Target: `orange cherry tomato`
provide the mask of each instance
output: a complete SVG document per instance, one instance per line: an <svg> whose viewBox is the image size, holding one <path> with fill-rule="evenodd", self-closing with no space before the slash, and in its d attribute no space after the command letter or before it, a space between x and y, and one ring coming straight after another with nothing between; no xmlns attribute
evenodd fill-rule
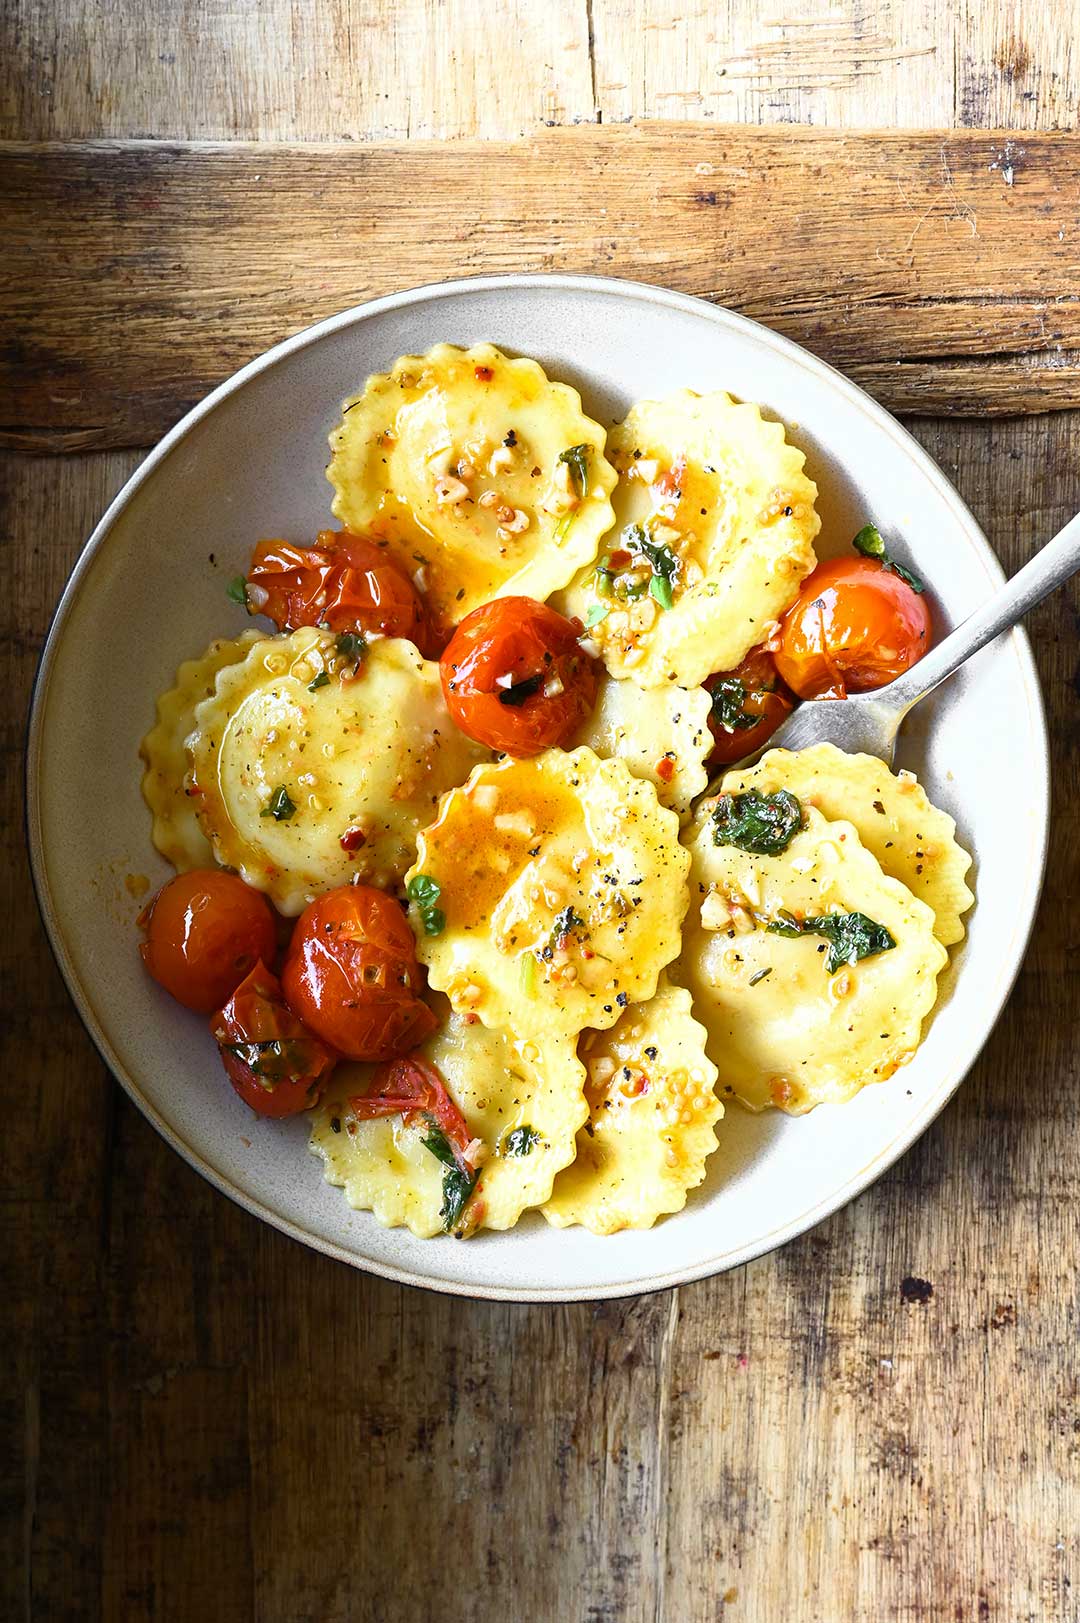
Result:
<svg viewBox="0 0 1080 1623"><path fill-rule="evenodd" d="M401 907L392 897L374 887L359 885L338 888L312 902L297 921L282 973L285 996L292 1010L319 1036L346 1057L356 1060L386 1060L402 1055L426 1039L437 1026L436 1016L420 996L421 979L412 931Z"/></svg>
<svg viewBox="0 0 1080 1623"><path fill-rule="evenodd" d="M412 640L426 656L436 652L425 608L414 586L377 544L350 532L325 530L319 533L313 548L302 548L281 540L265 540L257 544L246 580L249 611L266 615L283 631L323 623L336 633L375 631Z"/></svg>
<svg viewBox="0 0 1080 1623"><path fill-rule="evenodd" d="M225 1069L236 1092L257 1114L278 1119L292 1115L317 1104L321 1089L336 1064L338 1056L306 1028L284 1001L279 981L259 962L210 1022Z"/></svg>
<svg viewBox="0 0 1080 1623"><path fill-rule="evenodd" d="M414 1055L390 1062L375 1074L366 1093L348 1100L356 1119L368 1119L397 1114L408 1118L419 1113L429 1115L444 1134L458 1158L462 1158L473 1138L460 1110L451 1098L437 1067Z"/></svg>
<svg viewBox="0 0 1080 1623"><path fill-rule="evenodd" d="M792 700L779 678L772 654L763 647L751 650L734 670L712 676L705 684L714 699L708 723L716 741L708 763L711 768L732 763L762 747L793 708Z"/></svg>
<svg viewBox="0 0 1080 1623"><path fill-rule="evenodd" d="M530 598L511 596L494 600L477 608L460 623L441 657L440 668L443 690L450 714L462 731L482 744L522 759L565 741L589 715L596 699L597 679L594 661L580 648L581 624Z"/></svg>
<svg viewBox="0 0 1080 1623"><path fill-rule="evenodd" d="M147 934L139 949L148 973L184 1006L206 1015L219 1008L259 960L272 960L276 949L275 919L265 897L235 876L218 869L195 870L176 876L161 889L141 918Z"/></svg>
<svg viewBox="0 0 1080 1623"><path fill-rule="evenodd" d="M803 583L799 597L783 617L775 657L780 676L800 698L843 698L848 693L872 690L887 684L914 664L929 647L932 633L931 614L925 597L875 559L858 556L832 559L821 563Z"/></svg>

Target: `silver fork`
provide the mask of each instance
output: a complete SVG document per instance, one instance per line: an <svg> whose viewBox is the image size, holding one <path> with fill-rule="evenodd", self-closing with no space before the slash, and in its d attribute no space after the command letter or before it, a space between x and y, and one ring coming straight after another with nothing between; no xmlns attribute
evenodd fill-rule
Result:
<svg viewBox="0 0 1080 1623"><path fill-rule="evenodd" d="M1080 515L1076 516L994 595L900 677L881 689L843 699L803 701L772 736L764 748L801 749L827 741L848 752L873 754L892 765L899 728L908 712L991 640L1012 627L1036 604L1080 570ZM756 759L763 751L758 751L746 761Z"/></svg>

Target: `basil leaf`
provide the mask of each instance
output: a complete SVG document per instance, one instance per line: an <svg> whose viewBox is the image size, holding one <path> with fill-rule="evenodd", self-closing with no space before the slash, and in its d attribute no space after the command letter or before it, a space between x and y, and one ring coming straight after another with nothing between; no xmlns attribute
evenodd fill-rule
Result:
<svg viewBox="0 0 1080 1623"><path fill-rule="evenodd" d="M588 489L588 455L590 448L587 444L583 443L568 448L559 455L558 461L569 466L572 482L578 498L584 498Z"/></svg>
<svg viewBox="0 0 1080 1623"><path fill-rule="evenodd" d="M670 610L673 606L673 595L670 581L662 576L654 574L649 584L650 594L663 610Z"/></svg>
<svg viewBox="0 0 1080 1623"><path fill-rule="evenodd" d="M844 966L895 948L897 944L888 929L859 911L845 914L835 913L788 922L786 918L771 922L766 926L770 932L786 936L813 934L824 938L830 943L825 966L828 974L834 974Z"/></svg>
<svg viewBox="0 0 1080 1623"><path fill-rule="evenodd" d="M444 1231L451 1232L458 1224L476 1185L478 1174L467 1175L461 1168L456 1166L452 1169L448 1168L443 1177L443 1200L439 1215L443 1220Z"/></svg>
<svg viewBox="0 0 1080 1623"><path fill-rule="evenodd" d="M423 1141L424 1145L440 1162L449 1167L457 1167L457 1162L452 1149L444 1133L429 1118L430 1124L428 1131Z"/></svg>
<svg viewBox="0 0 1080 1623"><path fill-rule="evenodd" d="M368 649L367 641L362 633L344 633L337 636L335 645L338 655L345 659L353 661L354 671L357 670Z"/></svg>
<svg viewBox="0 0 1080 1623"><path fill-rule="evenodd" d="M712 809L713 841L716 846L731 846L755 854L776 855L785 850L802 827L803 817L801 802L786 789L765 795L755 789L743 793L720 795Z"/></svg>
<svg viewBox="0 0 1080 1623"><path fill-rule="evenodd" d="M327 671L321 671L308 686L308 692L314 692L328 684L330 679Z"/></svg>
<svg viewBox="0 0 1080 1623"><path fill-rule="evenodd" d="M727 732L750 729L755 726L762 717L749 715L743 710L748 691L745 684L739 677L729 676L718 679L711 689L713 721Z"/></svg>
<svg viewBox="0 0 1080 1623"><path fill-rule="evenodd" d="M522 679L508 687L497 690L497 696L500 703L507 706L518 707L522 706L528 698L535 694L543 684L544 678L542 674L536 674Z"/></svg>
<svg viewBox="0 0 1080 1623"><path fill-rule="evenodd" d="M669 609L673 606L673 587L679 577L681 569L680 561L667 545L652 541L642 526L630 526L624 534L624 539L632 551L645 558L651 566L653 573L649 586L650 593L662 608Z"/></svg>
<svg viewBox="0 0 1080 1623"><path fill-rule="evenodd" d="M244 608L248 608L247 585L244 575L238 575L230 580L226 587L226 594L230 600Z"/></svg>
<svg viewBox="0 0 1080 1623"><path fill-rule="evenodd" d="M611 611L611 604L601 604L597 603L590 606L585 617L585 626L590 629L605 619Z"/></svg>
<svg viewBox="0 0 1080 1623"><path fill-rule="evenodd" d="M272 817L277 821L288 821L295 813L297 808L291 799L285 786L279 786L273 793L267 807L263 808L260 815L264 817Z"/></svg>
<svg viewBox="0 0 1080 1623"><path fill-rule="evenodd" d="M444 1232L449 1232L456 1227L475 1188L479 1176L478 1172L467 1173L458 1163L444 1133L433 1123L423 1141L425 1146L446 1168L443 1176L442 1191L443 1198L440 1213L443 1223Z"/></svg>
<svg viewBox="0 0 1080 1623"><path fill-rule="evenodd" d="M440 935L445 928L446 922L445 913L437 907L429 906L421 909L421 918L425 934L432 937Z"/></svg>
<svg viewBox="0 0 1080 1623"><path fill-rule="evenodd" d="M428 906L436 902L441 894L441 887L435 879L428 875L420 873L411 878L406 887L406 893L409 899L421 906Z"/></svg>
<svg viewBox="0 0 1080 1623"><path fill-rule="evenodd" d="M504 1137L501 1148L504 1156L520 1157L529 1154L534 1146L541 1142L541 1135L529 1125L523 1125L514 1129Z"/></svg>
<svg viewBox="0 0 1080 1623"><path fill-rule="evenodd" d="M920 578L892 559L887 550L883 538L874 523L870 522L861 529L853 539L852 545L861 555L879 560L883 568L894 573L908 584L920 596L926 588Z"/></svg>

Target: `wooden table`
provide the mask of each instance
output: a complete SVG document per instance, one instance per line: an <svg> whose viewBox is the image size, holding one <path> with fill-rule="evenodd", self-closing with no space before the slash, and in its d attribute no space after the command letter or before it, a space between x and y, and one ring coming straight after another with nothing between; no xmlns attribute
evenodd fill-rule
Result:
<svg viewBox="0 0 1080 1623"><path fill-rule="evenodd" d="M0 1613L22 1619L464 1620L881 1623L896 1619L1062 1623L1080 1618L1080 1387L1076 1067L1080 725L1076 588L1057 595L1030 622L1053 728L1056 815L1045 901L1008 1013L959 1096L911 1153L860 1200L778 1254L715 1280L630 1302L560 1308L470 1304L367 1279L283 1239L216 1194L163 1145L104 1071L76 1020L39 932L20 842L22 716L51 607L94 519L158 434L232 367L309 320L380 290L458 272L555 266L611 271L707 293L794 334L898 410L969 501L1010 571L1080 506L1080 149L1067 129L1077 117L1076 5L1029 4L1020 25L995 4L820 7L796 0L782 12L598 0L487 8L462 0L292 6L15 3L1 99L4 309L14 327L0 356L5 621L2 940L5 1242L0 1250L7 1358L0 1459L17 1464L0 1501L9 1554L0 1566ZM1024 797L1001 761L1001 795ZM426 145L415 136L488 138Z"/></svg>

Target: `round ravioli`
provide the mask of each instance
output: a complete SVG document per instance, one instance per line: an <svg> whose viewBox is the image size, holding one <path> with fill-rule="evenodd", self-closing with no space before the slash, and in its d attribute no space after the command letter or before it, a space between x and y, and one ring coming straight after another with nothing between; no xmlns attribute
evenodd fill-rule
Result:
<svg viewBox="0 0 1080 1623"><path fill-rule="evenodd" d="M218 673L228 666L242 661L261 634L249 629L236 638L215 640L202 657L182 663L177 672L174 686L156 700L157 723L141 742L140 753L146 767L141 785L143 796L153 816L152 837L156 849L180 872L213 864L213 851L197 820L194 797L189 793L187 778L190 762L185 743L193 727L196 705L213 694Z"/></svg>
<svg viewBox="0 0 1080 1623"><path fill-rule="evenodd" d="M804 473L804 454L787 443L782 425L764 420L756 406L737 403L723 391L702 396L686 389L663 400L640 402L610 435L609 454L620 475L614 499L618 530L594 569L583 570L564 597L564 610L584 619L612 674L647 688L669 683L695 687L715 671L734 669L750 649L766 639L816 561L812 543L821 525L814 507L817 489Z"/></svg>
<svg viewBox="0 0 1080 1623"><path fill-rule="evenodd" d="M899 881L885 875L849 821L827 821L813 805L802 806L802 825L779 854L765 855L717 842L716 801L706 801L692 839L691 908L676 977L693 992L695 1012L708 1031L708 1052L718 1067L721 1093L731 1093L756 1112L771 1105L799 1114L822 1102L846 1100L868 1083L885 1079L912 1056L919 1043L922 1023L936 1001L936 980L948 957L934 933L934 914Z"/></svg>
<svg viewBox="0 0 1080 1623"><path fill-rule="evenodd" d="M335 1076L330 1096L314 1111L310 1147L323 1158L326 1180L342 1187L352 1207L371 1210L384 1226L406 1226L424 1238L443 1232L470 1233L480 1228L503 1230L512 1227L525 1209L541 1205L550 1196L555 1175L574 1158L576 1133L587 1115L584 1091L585 1072L570 1040L537 1042L485 1028L474 1016L455 1015L441 998L443 1026L419 1051L436 1068L474 1136L478 1165L472 1190L462 1185L460 1174L431 1148L432 1123L399 1116L358 1120L349 1103L349 1095L363 1092L372 1067L351 1067Z"/></svg>
<svg viewBox="0 0 1080 1623"><path fill-rule="evenodd" d="M654 783L660 804L674 810L682 820L689 816L693 799L706 789L708 778L705 762L714 744L708 723L712 699L703 688L687 689L670 686L643 691L634 683L605 676L601 679L594 711L572 740L572 746L586 745L602 758L621 758L635 774Z"/></svg>
<svg viewBox="0 0 1080 1623"><path fill-rule="evenodd" d="M975 899L964 879L973 859L955 840L955 822L948 814L934 807L912 773L895 775L878 757L847 753L826 742L795 753L779 749L768 752L754 768L724 777L725 793L754 788L766 793L786 788L830 819L845 818L853 823L863 844L875 857L885 873L900 880L935 912L937 937L946 947L964 939L963 916Z"/></svg>
<svg viewBox="0 0 1080 1623"><path fill-rule="evenodd" d="M436 885L445 926L437 936L425 934L420 910L414 907L419 953L433 986L446 993L457 1010L477 1013L485 1025L527 1033L575 1034L586 1026L602 1029L614 1024L626 1003L652 997L658 974L679 950L681 921L687 905L688 853L679 845L677 816L659 805L653 785L635 777L620 760L600 760L589 748L568 752L552 749L531 760L507 760L475 769L466 785L444 797L437 821L421 833L410 884L422 876Z"/></svg>
<svg viewBox="0 0 1080 1623"><path fill-rule="evenodd" d="M715 1124L724 1111L714 1091L717 1069L705 1054L705 1030L693 1017L690 993L661 977L655 996L646 1003L629 1006L610 1031L582 1033L578 1046L587 1071L588 1118L578 1135L576 1159L558 1177L543 1215L558 1228L581 1224L596 1234L651 1227L659 1216L683 1209L688 1191L703 1182L706 1160L716 1147Z"/></svg>
<svg viewBox="0 0 1080 1623"><path fill-rule="evenodd" d="M220 863L236 869L246 882L267 893L282 913L295 916L318 894L356 879L386 887L399 882L413 858L417 830L432 817L441 792L465 779L474 764L489 755L452 725L444 706L437 665L423 659L410 642L380 637L365 647L312 627L253 643L244 660L220 671L213 695L198 706L188 744L192 762L191 786L202 826Z"/></svg>
<svg viewBox="0 0 1080 1623"><path fill-rule="evenodd" d="M421 585L434 616L448 628L480 605L500 595L519 594L543 600L595 557L600 539L614 521L609 497L617 477L604 455L606 431L582 412L580 397L570 386L549 381L535 360L508 357L488 343L467 350L441 343L422 356L402 356L388 373L370 377L362 394L345 403L342 421L332 434L328 476L336 491L332 511L346 526L386 546L391 557Z"/></svg>

